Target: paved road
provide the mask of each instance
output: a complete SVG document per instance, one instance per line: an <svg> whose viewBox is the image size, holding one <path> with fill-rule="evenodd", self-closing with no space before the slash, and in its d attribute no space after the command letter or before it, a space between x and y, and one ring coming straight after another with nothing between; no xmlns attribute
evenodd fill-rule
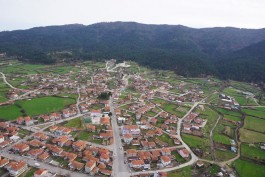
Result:
<svg viewBox="0 0 265 177"><path fill-rule="evenodd" d="M122 143L121 140L119 127L117 123L117 119L115 113L113 103L113 99L111 96L110 101L110 110L112 113L112 122L111 120L113 131L114 138L113 151L114 155L113 168L112 175L115 177L129 177L130 175L129 170L127 164L124 164L125 157L124 156L124 150L119 148L122 147Z"/></svg>

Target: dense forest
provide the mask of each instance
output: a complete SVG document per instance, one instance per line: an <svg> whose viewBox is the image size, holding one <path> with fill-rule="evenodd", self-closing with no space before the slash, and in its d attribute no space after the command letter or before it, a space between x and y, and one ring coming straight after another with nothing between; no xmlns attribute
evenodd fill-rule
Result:
<svg viewBox="0 0 265 177"><path fill-rule="evenodd" d="M148 25L131 22L114 22L112 23L100 23L86 26L77 24L71 25L40 27L24 30L10 31L0 32L0 52L5 52L11 56L15 56L24 61L49 64L62 61L84 60L102 60L114 58L121 60L132 60L149 67L161 69L168 69L173 70L178 74L186 76L192 76L215 75L224 79L232 79L253 82L265 81L265 29L243 29L227 27L228 28L205 28L199 29L191 28L179 25Z"/></svg>

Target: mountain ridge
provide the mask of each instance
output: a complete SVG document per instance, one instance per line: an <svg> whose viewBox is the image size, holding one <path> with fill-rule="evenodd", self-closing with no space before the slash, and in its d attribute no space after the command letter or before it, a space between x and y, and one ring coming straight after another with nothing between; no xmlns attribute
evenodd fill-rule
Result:
<svg viewBox="0 0 265 177"><path fill-rule="evenodd" d="M135 61L141 64L155 68L173 70L178 74L189 76L196 76L212 74L218 76L223 75L227 79L232 78L240 81L240 76L234 77L230 77L231 73L227 75L223 72L219 72L221 67L228 71L231 66L225 67L225 63L231 63L230 60L238 60L240 56L235 57L235 53L245 51L250 52L248 47L257 45L265 39L265 29L247 29L228 27L200 28L191 28L180 25L149 25L133 22L103 22L90 25L74 24L43 27L37 27L26 30L21 30L0 32L0 52L5 52L9 55L19 56L20 59L35 62L51 63L56 61L59 57L54 57L54 53L67 50L72 52L72 58L85 59L105 59L116 58L119 60L127 59ZM254 78L253 77L245 77L247 81L265 81L261 77ZM221 61L222 67L219 66ZM261 53L261 50L256 51Z"/></svg>

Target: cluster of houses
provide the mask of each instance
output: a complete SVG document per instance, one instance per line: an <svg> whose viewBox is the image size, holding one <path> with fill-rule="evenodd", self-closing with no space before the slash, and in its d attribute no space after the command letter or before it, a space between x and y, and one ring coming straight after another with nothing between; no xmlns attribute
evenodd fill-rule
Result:
<svg viewBox="0 0 265 177"><path fill-rule="evenodd" d="M38 132L34 134L33 138L25 142L18 143L13 145L11 149L11 153L18 153L23 156L27 156L29 158L35 159L39 161L47 163L53 161L52 165L55 164L57 158L63 158L67 163L67 169L88 173L92 175L105 175L110 176L112 167L112 153L108 149L91 146L85 141L79 140L75 141L72 137L68 136L71 131L71 129L64 127L53 126L49 128L53 136L49 136L44 132Z"/></svg>
<svg viewBox="0 0 265 177"><path fill-rule="evenodd" d="M129 167L137 171L142 170L147 170L160 168L171 167L177 164L176 157L172 152L174 151L178 153L181 157L187 160L189 159L190 155L189 151L185 148L181 149L177 149L163 148L161 149L146 151L138 151L135 149L127 149L126 152L127 164L128 162Z"/></svg>
<svg viewBox="0 0 265 177"><path fill-rule="evenodd" d="M183 133L192 134L196 136L201 136L199 137L203 136L203 134L202 129L206 122L204 119L200 118L198 113L193 112L188 115L187 115L183 121L182 127L182 131Z"/></svg>
<svg viewBox="0 0 265 177"><path fill-rule="evenodd" d="M20 139L19 132L18 132L20 129L18 127L10 125L9 123L5 122L0 122L0 148L4 148L9 145L13 143L18 141Z"/></svg>
<svg viewBox="0 0 265 177"><path fill-rule="evenodd" d="M121 128L121 135L123 139L124 144L128 146L129 145L135 146L139 148L140 149L148 150L149 149L154 149L158 147L165 147L169 146L168 143L164 142L158 138L163 135L163 131L159 128L153 126L149 124L149 125L140 126L138 125L123 125ZM173 137L172 138L174 141L175 145L179 145L181 144L179 140L177 138Z"/></svg>

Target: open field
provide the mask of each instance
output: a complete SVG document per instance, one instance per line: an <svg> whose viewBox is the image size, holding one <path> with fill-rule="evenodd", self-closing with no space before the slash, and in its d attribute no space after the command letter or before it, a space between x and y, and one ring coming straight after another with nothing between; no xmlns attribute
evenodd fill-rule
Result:
<svg viewBox="0 0 265 177"><path fill-rule="evenodd" d="M76 101L77 100L70 98L66 98L54 97L48 96L50 97L33 98L35 99L27 100L21 100L16 102L16 104L20 105L23 110L25 110L26 114L30 116L33 116L43 114L47 114L47 113L59 111L63 109L67 106L75 103Z"/></svg>
<svg viewBox="0 0 265 177"><path fill-rule="evenodd" d="M262 119L249 116L247 116L246 115L245 120L244 128L247 129L260 132L261 133L265 133L265 119Z"/></svg>
<svg viewBox="0 0 265 177"><path fill-rule="evenodd" d="M239 132L240 132L240 139L242 142L251 143L265 142L265 134L260 133L249 130L242 128L241 128Z"/></svg>
<svg viewBox="0 0 265 177"><path fill-rule="evenodd" d="M233 111L226 109L221 108L217 108L217 112L218 111L223 114L226 115L228 115L240 117L241 115L241 113L239 112Z"/></svg>
<svg viewBox="0 0 265 177"><path fill-rule="evenodd" d="M265 162L265 155L264 150L262 150L257 144L256 146L252 144L253 145L245 144L247 143L242 143L241 146L241 156L255 160L260 161L261 161Z"/></svg>
<svg viewBox="0 0 265 177"><path fill-rule="evenodd" d="M1 106L0 109L0 119L3 120L13 120L23 115L20 108L15 105L7 105L5 106Z"/></svg>
<svg viewBox="0 0 265 177"><path fill-rule="evenodd" d="M239 175L241 177L264 177L265 175L265 173L264 166L257 164L253 162L240 159L237 159L233 164L233 165L235 169Z"/></svg>

